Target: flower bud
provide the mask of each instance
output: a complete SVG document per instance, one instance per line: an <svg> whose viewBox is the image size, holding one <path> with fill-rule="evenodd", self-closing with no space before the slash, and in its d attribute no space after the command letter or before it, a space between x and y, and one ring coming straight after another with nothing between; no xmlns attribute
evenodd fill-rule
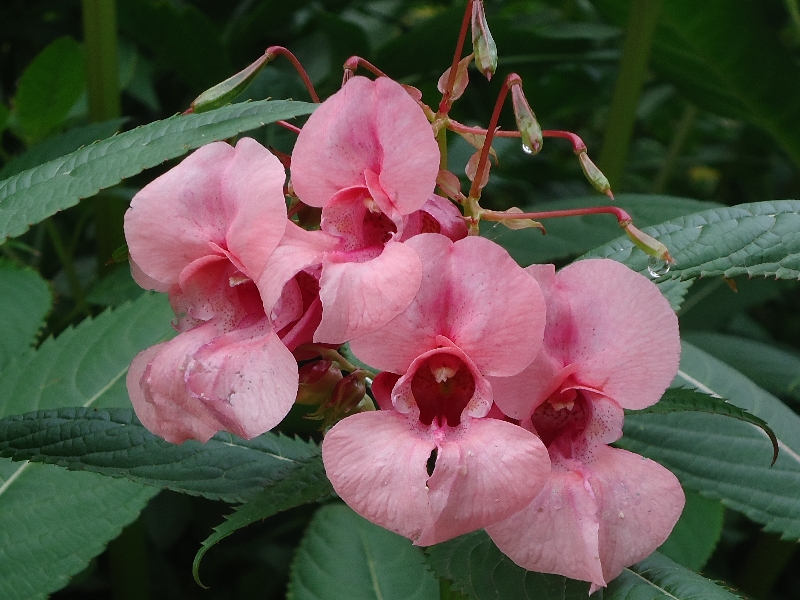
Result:
<svg viewBox="0 0 800 600"><path fill-rule="evenodd" d="M496 71L498 60L496 45L491 35L486 19L482 0L475 0L472 5L471 26L474 57L476 66L489 81Z"/></svg>
<svg viewBox="0 0 800 600"><path fill-rule="evenodd" d="M448 197L460 203L466 198L461 191L461 184L457 176L451 172L446 170L440 170L437 176L436 182L444 194Z"/></svg>
<svg viewBox="0 0 800 600"><path fill-rule="evenodd" d="M663 261L668 265L673 265L677 262L671 256L667 247L659 241L635 227L629 220L623 227L626 233L635 245L650 256Z"/></svg>
<svg viewBox="0 0 800 600"><path fill-rule="evenodd" d="M296 400L297 404L320 405L327 403L332 396L334 388L342 379L342 373L338 366L329 360L323 359L302 365L299 370L299 386Z"/></svg>
<svg viewBox="0 0 800 600"><path fill-rule="evenodd" d="M261 70L273 57L264 53L260 58L238 73L200 94L191 104L188 112L200 113L220 107L230 102L250 85L256 76Z"/></svg>
<svg viewBox="0 0 800 600"><path fill-rule="evenodd" d="M478 181L477 183L478 189L482 189L488 183L490 167L490 160L487 159L484 164L480 174L477 173L479 160L480 160L481 150L477 150L470 158L465 168L465 173L470 181L475 181L477 176Z"/></svg>
<svg viewBox="0 0 800 600"><path fill-rule="evenodd" d="M473 54L470 54L459 61L456 71L456 75L453 87L449 98L451 103L462 96L469 82L468 73L468 67L473 58ZM451 71L451 66L442 74L437 83L437 88L441 94L445 94Z"/></svg>
<svg viewBox="0 0 800 600"><path fill-rule="evenodd" d="M592 162L585 149L577 154L578 155L582 169L586 177L595 189L607 195L613 200L614 197L611 191L609 181L596 165Z"/></svg>
<svg viewBox="0 0 800 600"><path fill-rule="evenodd" d="M543 142L543 137L541 128L525 96L521 84L513 84L511 88L512 101L517 127L521 135L523 150L529 154L536 154L541 150Z"/></svg>

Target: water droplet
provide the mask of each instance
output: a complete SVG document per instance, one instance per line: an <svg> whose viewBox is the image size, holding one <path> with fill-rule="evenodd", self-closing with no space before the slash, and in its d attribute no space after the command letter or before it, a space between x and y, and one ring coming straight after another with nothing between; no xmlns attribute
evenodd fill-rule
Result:
<svg viewBox="0 0 800 600"><path fill-rule="evenodd" d="M527 145L523 143L522 146L522 151L529 155L533 153L532 149Z"/></svg>
<svg viewBox="0 0 800 600"><path fill-rule="evenodd" d="M667 274L670 269L670 265L667 261L651 256L648 261L648 271L651 277L656 278L660 277Z"/></svg>

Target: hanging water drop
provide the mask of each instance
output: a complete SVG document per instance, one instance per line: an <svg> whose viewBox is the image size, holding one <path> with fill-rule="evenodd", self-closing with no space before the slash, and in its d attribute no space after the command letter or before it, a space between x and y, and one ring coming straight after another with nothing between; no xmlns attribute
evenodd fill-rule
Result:
<svg viewBox="0 0 800 600"><path fill-rule="evenodd" d="M670 264L666 261L650 255L648 262L648 271L651 277L656 278L666 275L670 269Z"/></svg>
<svg viewBox="0 0 800 600"><path fill-rule="evenodd" d="M533 153L532 149L526 144L523 143L522 146L522 151L529 155Z"/></svg>

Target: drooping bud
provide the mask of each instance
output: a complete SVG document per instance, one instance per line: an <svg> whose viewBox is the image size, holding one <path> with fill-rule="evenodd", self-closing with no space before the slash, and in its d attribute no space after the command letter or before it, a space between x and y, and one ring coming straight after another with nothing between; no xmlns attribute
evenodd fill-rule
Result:
<svg viewBox="0 0 800 600"><path fill-rule="evenodd" d="M497 49L494 41L492 37L487 23L482 0L475 0L472 5L471 26L474 57L476 66L489 81L494 74L496 70L498 62Z"/></svg>
<svg viewBox="0 0 800 600"><path fill-rule="evenodd" d="M272 60L272 56L264 53L260 58L244 69L222 82L200 94L191 104L188 112L200 113L220 107L230 102L250 85L262 68Z"/></svg>
<svg viewBox="0 0 800 600"><path fill-rule="evenodd" d="M338 366L330 360L322 359L303 365L299 370L299 386L296 400L297 404L314 405L321 405L327 403L331 398L335 387L342 379L342 373Z"/></svg>
<svg viewBox="0 0 800 600"><path fill-rule="evenodd" d="M542 130L525 96L521 83L516 83L511 86L512 103L518 131L520 132L522 141L522 149L528 154L536 154L540 152L543 144L543 139Z"/></svg>
<svg viewBox="0 0 800 600"><path fill-rule="evenodd" d="M648 255L663 262L667 265L673 265L677 263L671 256L667 247L659 241L635 227L629 220L627 223L622 224L623 228L628 236L636 246L642 250Z"/></svg>
<svg viewBox="0 0 800 600"><path fill-rule="evenodd" d="M452 91L449 99L451 103L462 96L469 82L468 71L468 67L473 58L473 54L470 54L459 61L456 71L456 75ZM445 94L452 67L449 67L438 80L437 87L440 93Z"/></svg>
<svg viewBox="0 0 800 600"><path fill-rule="evenodd" d="M596 190L607 195L613 200L614 198L609 181L588 156L587 152L584 150L578 153L578 155L583 172L585 176Z"/></svg>
<svg viewBox="0 0 800 600"><path fill-rule="evenodd" d="M437 184L444 193L444 195L460 203L466 198L461 191L461 184L457 176L451 172L446 170L440 170L437 176Z"/></svg>
<svg viewBox="0 0 800 600"><path fill-rule="evenodd" d="M321 420L323 429L326 429L351 413L375 409L371 401L366 395L366 371L359 369L342 378L334 386L328 401L323 404L313 413L306 415L307 419Z"/></svg>

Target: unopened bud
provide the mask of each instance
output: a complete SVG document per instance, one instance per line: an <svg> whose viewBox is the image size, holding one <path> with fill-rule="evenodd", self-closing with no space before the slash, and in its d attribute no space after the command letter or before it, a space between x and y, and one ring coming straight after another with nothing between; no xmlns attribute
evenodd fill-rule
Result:
<svg viewBox="0 0 800 600"><path fill-rule="evenodd" d="M582 169L586 177L595 189L607 195L613 200L614 197L611 191L609 181L596 165L592 162L585 150L578 153L578 155Z"/></svg>
<svg viewBox="0 0 800 600"><path fill-rule="evenodd" d="M444 195L460 203L466 198L461 191L461 184L457 176L451 172L446 170L440 170L437 176L437 184L444 193Z"/></svg>
<svg viewBox="0 0 800 600"><path fill-rule="evenodd" d="M521 135L523 150L529 154L536 154L541 150L543 143L543 137L541 128L524 94L522 85L518 83L511 86L512 103L517 126Z"/></svg>
<svg viewBox="0 0 800 600"><path fill-rule="evenodd" d="M452 90L449 98L451 103L462 96L469 82L468 71L468 67L473 58L473 54L470 54L459 61L456 71L456 75ZM437 87L440 93L445 94L451 71L451 66L442 75L438 80Z"/></svg>
<svg viewBox="0 0 800 600"><path fill-rule="evenodd" d="M486 19L482 0L475 0L472 5L471 26L474 57L476 66L489 81L496 71L498 60L496 45L491 35Z"/></svg>
<svg viewBox="0 0 800 600"><path fill-rule="evenodd" d="M366 385L363 371L356 371L341 379L335 386L330 400L327 405L336 409L338 413L348 412L355 408L363 399L366 393Z"/></svg>
<svg viewBox="0 0 800 600"><path fill-rule="evenodd" d="M238 73L202 93L191 103L189 111L199 113L218 108L230 102L250 85L260 71L273 57L265 53L260 58Z"/></svg>
<svg viewBox="0 0 800 600"><path fill-rule="evenodd" d="M669 265L673 265L677 262L671 256L667 247L659 241L635 227L629 220L623 227L626 233L635 245L642 250L648 255L663 261Z"/></svg>
<svg viewBox="0 0 800 600"><path fill-rule="evenodd" d="M337 384L342 380L342 373L338 366L329 360L323 359L302 365L299 370L299 384L296 402L300 404L311 405L321 405L329 401Z"/></svg>

